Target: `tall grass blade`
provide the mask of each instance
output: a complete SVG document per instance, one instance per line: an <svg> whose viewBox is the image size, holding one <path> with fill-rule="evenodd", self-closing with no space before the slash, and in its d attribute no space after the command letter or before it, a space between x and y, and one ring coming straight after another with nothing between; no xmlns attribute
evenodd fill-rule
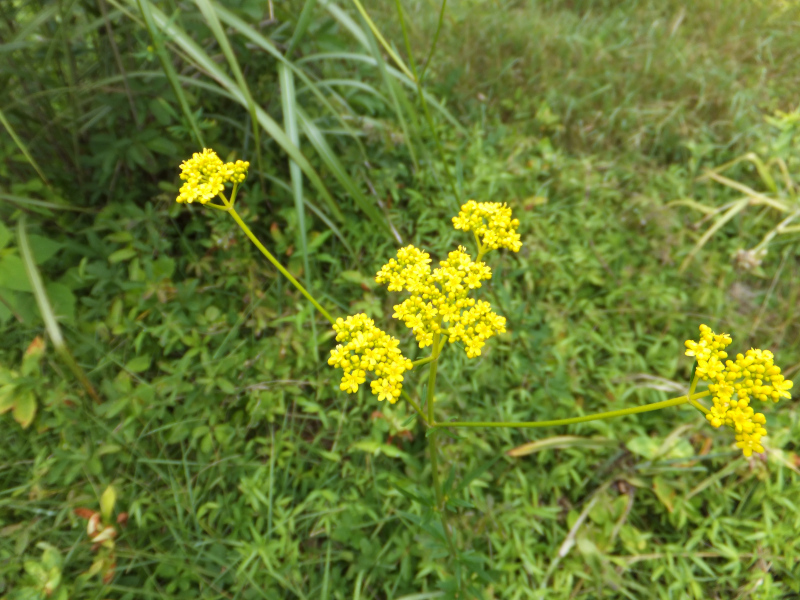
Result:
<svg viewBox="0 0 800 600"><path fill-rule="evenodd" d="M295 63L290 61L275 47L273 43L244 21L223 7L216 5L216 10L222 22L244 36L251 42L287 66L297 77L314 95L318 100L337 120L345 131L349 132L358 146L362 155L366 160L366 152L352 129L330 102L325 95L303 70L297 67ZM342 104L350 108L343 99Z"/></svg>
<svg viewBox="0 0 800 600"><path fill-rule="evenodd" d="M137 0L140 12L145 22L145 26L168 81L180 105L182 111L200 147L206 147L201 131L194 114L191 109L178 77L155 26L150 9L149 0Z"/></svg>
<svg viewBox="0 0 800 600"><path fill-rule="evenodd" d="M232 47L222 27L217 14L212 4L212 0L195 0L213 34L220 46L242 94L251 117L259 175L261 179L262 189L264 189L262 172L264 172L261 150L260 133L257 123L256 105Z"/></svg>
<svg viewBox="0 0 800 600"><path fill-rule="evenodd" d="M296 111L297 103L292 72L284 63L279 63L278 67L281 96L284 120L284 125L287 135L294 145L299 146L299 135ZM297 216L306 287L311 290L311 276L309 262L303 193L303 185L302 172L296 162L290 159L290 173L292 192ZM311 321L312 329L312 343L314 347L315 354L318 354L315 320L312 313Z"/></svg>
<svg viewBox="0 0 800 600"><path fill-rule="evenodd" d="M151 5L151 12L155 24L163 33L171 37L173 41L195 65L214 79L229 93L236 102L247 109L248 103L241 90L231 78L227 76L206 52L187 34L173 22L162 12ZM261 107L256 106L256 118L261 126L267 133L299 166L312 183L337 219L343 220L343 216L330 193L327 189L319 176L305 157L286 135L282 128ZM131 4L136 1L146 2L150 0L125 0Z"/></svg>
<svg viewBox="0 0 800 600"><path fill-rule="evenodd" d="M4 200L25 207L34 207L49 210L57 210L81 212L89 213L94 211L91 209L71 206L19 196L0 193L0 200Z"/></svg>
<svg viewBox="0 0 800 600"><path fill-rule="evenodd" d="M424 79L427 70L430 64L436 48L441 31L442 30L447 0L442 0L442 3L437 24L437 28L427 57L424 64L423 64L419 79L421 84Z"/></svg>
<svg viewBox="0 0 800 600"><path fill-rule="evenodd" d="M356 203L367 215L372 221L387 233L392 235L392 231L382 213L365 195L354 181L349 176L322 134L316 126L298 106L296 111L300 125L304 132L327 167L352 197Z"/></svg>
<svg viewBox="0 0 800 600"><path fill-rule="evenodd" d="M50 185L42 170L28 150L27 146L24 143L19 137L1 109L0 110L0 121L7 131L19 149L37 173L46 186L50 187Z"/></svg>
<svg viewBox="0 0 800 600"><path fill-rule="evenodd" d="M305 34L312 21L313 11L318 0L306 0L302 10L296 27L291 39L290 40L285 55L288 58L300 42Z"/></svg>
<svg viewBox="0 0 800 600"><path fill-rule="evenodd" d="M308 55L295 62L299 65L308 62L332 60L349 60L366 63L370 65L377 66L376 60L372 57L362 53L346 52L323 52ZM434 108L455 128L463 135L469 135L468 131L433 95L428 92L423 90L423 94L426 101ZM402 73L390 65L386 65L387 72L405 86L416 90L416 85L413 80L407 77Z"/></svg>
<svg viewBox="0 0 800 600"><path fill-rule="evenodd" d="M386 65L374 39L375 38L369 37L369 48L381 73L385 85L389 92L394 110L399 123L403 132L415 172L419 169L413 140L408 123L405 118L400 102L400 96L403 99L409 115L413 115L408 102L404 95L400 94L396 88L395 82L389 75Z"/></svg>
<svg viewBox="0 0 800 600"><path fill-rule="evenodd" d="M743 198L735 204L710 227L698 241L686 257L680 266L679 273L683 273L696 255L719 229L723 226L740 212L748 206L749 202L749 198Z"/></svg>
<svg viewBox="0 0 800 600"><path fill-rule="evenodd" d="M351 256L355 257L355 252L348 242L339 228L330 220L328 216L306 198L304 198L305 207L307 208L325 224L342 243L344 247ZM293 189L283 180L267 174L265 176L268 181L283 189L291 195Z"/></svg>
<svg viewBox="0 0 800 600"><path fill-rule="evenodd" d="M395 0L396 8L400 22L409 62L410 63L420 102L422 106L423 112L442 162L442 167L444 170L456 201L456 210L461 205L459 188L456 184L455 179L447 163L447 158L443 148L437 128L431 116L422 86L418 74L409 38L405 21L404 12L400 0Z"/></svg>
<svg viewBox="0 0 800 600"><path fill-rule="evenodd" d="M412 80L416 82L416 76L408 68L382 35L377 27L371 19L359 0L352 0L357 9L368 25L372 32L401 71Z"/></svg>
<svg viewBox="0 0 800 600"><path fill-rule="evenodd" d="M97 402L101 401L99 397L83 371L72 356L66 344L46 292L41 276L35 263L26 232L24 215L18 222L17 233L17 241L20 252L32 290L45 325L46 330L56 351L70 369L89 395Z"/></svg>

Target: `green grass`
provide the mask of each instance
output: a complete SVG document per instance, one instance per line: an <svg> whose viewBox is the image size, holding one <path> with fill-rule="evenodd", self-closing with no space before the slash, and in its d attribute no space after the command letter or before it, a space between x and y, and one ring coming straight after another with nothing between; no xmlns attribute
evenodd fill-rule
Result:
<svg viewBox="0 0 800 600"><path fill-rule="evenodd" d="M438 258L469 238L449 227L457 206L447 172L463 198L508 202L520 219L524 246L519 255L491 255L494 278L481 295L509 320L509 333L493 340L478 360L449 347L439 368L438 417L489 421L556 419L667 399L687 385L692 366L682 347L701 322L733 334L735 348L772 348L789 379L800 370L796 233L773 243L759 272L737 271L731 259L737 249L753 247L779 218L771 211L745 211L723 226L682 274L678 269L706 228L692 209L669 202L687 197L715 207L739 198L729 188L695 180L705 170L751 149L768 153L782 136L763 119L775 108L792 110L798 78L796 11L764 2L698 2L682 13L680 3L449 2L439 46L424 77L446 162L428 131L416 91L383 56L352 5L275 4L277 22L267 23L260 4L202 2L203 10L170 2L105 2L70 3L14 3L1 8L0 105L15 136L0 137L0 382L13 381L37 398L38 415L25 431L7 414L0 416L0 597L26 597L45 542L60 550L69 598L447 598L451 573L420 501L431 494L424 430L406 404L378 404L369 393L345 396L325 358L334 341L327 322L259 256L226 215L174 203L179 162L198 149L197 134L224 157L246 157L254 166L240 199L242 216L268 247L336 317L364 310L397 337L412 359L425 356L390 314L400 295L376 287L371 277L401 244L414 243ZM687 407L553 430L458 431L458 440L443 437L442 475L462 507L450 517L474 574L473 587L486 598L793 598L798 593L798 421L795 400L768 409L768 454L749 461L739 457L729 431L715 431ZM40 365L22 358L34 337L46 334L13 231L25 213L28 245L67 346L103 401L97 404L49 344ZM78 508L99 509L99 496L111 483L129 520L116 541L118 574L110 583L82 576L94 558ZM404 2L417 68L424 66L440 4ZM404 46L393 1L365 7L402 58ZM758 172L741 163L728 175L762 190ZM425 369L406 377L410 394L424 394ZM535 451L518 458L505 453L531 441ZM256 173L256 126L264 171ZM115 61L107 23L120 52ZM796 157L797 142L781 151Z"/></svg>

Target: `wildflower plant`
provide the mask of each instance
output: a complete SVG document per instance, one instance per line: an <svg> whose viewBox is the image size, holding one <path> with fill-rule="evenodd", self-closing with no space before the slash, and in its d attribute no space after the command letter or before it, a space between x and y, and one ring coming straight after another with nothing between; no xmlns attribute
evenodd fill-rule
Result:
<svg viewBox="0 0 800 600"><path fill-rule="evenodd" d="M206 149L181 165L183 184L177 202L197 203L228 212L258 249L331 323L338 343L331 351L327 364L342 371L337 388L349 394L356 394L371 374L370 389L379 401L394 403L403 397L427 427L432 484L435 501L431 507L441 520L443 538L455 566L457 585L461 590L460 564L466 560L459 552L446 513L455 506L445 496L439 477L437 436L453 428L533 428L556 427L659 410L689 404L704 415L709 424L717 429L724 425L734 431L735 443L746 458L764 451L766 417L750 405L755 400L766 403L790 397L791 381L786 381L769 350L751 349L729 360L726 348L733 342L729 334L717 334L705 325L700 325L700 340L686 340L686 355L695 359L694 374L687 394L667 400L623 409L548 421L516 422L436 421L435 398L438 363L447 343L460 345L469 359L481 356L488 341L507 330L506 318L495 313L490 303L477 297L485 281L492 279L492 269L483 259L492 251L505 249L518 253L522 246L518 220L513 217L511 208L502 203L467 201L452 221L454 229L473 234L476 250L474 258L462 244L433 268L430 254L412 245L403 247L376 273L375 280L391 291L407 295L394 308L393 316L411 330L420 349L430 348L429 356L412 362L400 350L401 341L379 328L369 316L362 313L334 319L274 257L254 235L233 208L237 190L246 177L249 163L241 161L223 163L212 150ZM405 390L409 372L427 366L427 391L424 405ZM226 184L233 184L229 199L225 194ZM707 390L696 391L701 381L707 383ZM710 409L699 401L711 397Z"/></svg>

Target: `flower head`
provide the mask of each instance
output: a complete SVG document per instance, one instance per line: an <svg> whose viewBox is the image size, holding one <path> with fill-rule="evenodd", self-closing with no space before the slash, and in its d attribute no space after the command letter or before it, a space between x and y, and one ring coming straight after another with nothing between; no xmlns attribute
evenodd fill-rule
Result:
<svg viewBox="0 0 800 600"><path fill-rule="evenodd" d="M462 206L458 215L453 218L453 224L455 229L474 232L484 248L489 249L507 248L515 252L519 251L522 245L517 229L520 221L511 217L511 209L505 203L487 202L478 202L471 200Z"/></svg>
<svg viewBox="0 0 800 600"><path fill-rule="evenodd" d="M400 249L396 259L392 259L376 274L376 282L388 285L389 290L410 292L410 297L395 307L393 317L402 320L414 333L421 348L431 345L436 334L445 334L449 342L461 341L465 344L467 355L473 357L480 355L485 340L498 333L505 332L505 318L496 315L487 302L475 300L469 297L471 291L481 287L481 282L491 278L491 270L485 263L472 260L463 247L449 253L448 258L440 262L439 268L431 270L429 255L412 246Z"/></svg>
<svg viewBox="0 0 800 600"><path fill-rule="evenodd" d="M709 381L709 390L713 395L712 399L713 405L706 417L713 427L727 425L736 431L736 444L746 456L751 456L753 452L764 452L760 441L767 433L765 428L766 418L762 413L756 413L750 405L751 398L755 398L763 402L769 401L776 402L781 398L791 398L789 391L793 386L793 382L785 380L780 368L774 364L774 355L769 350L751 349L744 354L737 354L735 360L729 360L725 349L732 341L728 334L715 334L707 325L700 325L700 340L686 340L686 355L695 357L697 364L696 375L699 379Z"/></svg>
<svg viewBox="0 0 800 600"><path fill-rule="evenodd" d="M355 393L366 380L366 372L373 372L378 378L370 384L374 395L378 395L380 400L388 399L391 403L396 402L401 393L403 373L412 368L411 361L405 358L397 347L400 344L398 340L375 327L374 321L362 313L350 316L346 319L339 318L333 326L337 334L335 339L341 343L332 350L328 363L344 371L339 389L348 393Z"/></svg>
<svg viewBox="0 0 800 600"><path fill-rule="evenodd" d="M191 159L184 161L181 165L181 173L180 178L185 181L181 188L177 199L178 203L191 203L196 201L205 204L223 192L225 183L230 182L236 184L243 182L246 177L249 166L249 162L238 160L236 162L224 163L212 149L204 149L202 153L194 153Z"/></svg>

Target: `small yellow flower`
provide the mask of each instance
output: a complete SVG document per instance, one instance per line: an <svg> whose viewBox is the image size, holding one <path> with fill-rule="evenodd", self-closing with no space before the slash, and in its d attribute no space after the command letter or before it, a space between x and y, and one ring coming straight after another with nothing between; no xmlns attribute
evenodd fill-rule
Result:
<svg viewBox="0 0 800 600"><path fill-rule="evenodd" d="M462 206L458 215L452 219L454 228L465 231L473 231L480 241L483 247L490 250L505 247L517 253L522 245L517 229L520 221L511 217L511 209L505 204L489 202L479 203L471 199Z"/></svg>
<svg viewBox="0 0 800 600"><path fill-rule="evenodd" d="M184 161L181 165L181 173L180 178L185 181L181 188L177 199L178 203L191 203L196 201L202 204L206 204L224 191L225 183L231 182L237 185L245 180L249 166L249 162L238 160L234 163L224 163L212 149L204 149L202 153L194 153L191 159Z"/></svg>
<svg viewBox="0 0 800 600"><path fill-rule="evenodd" d="M420 348L432 345L434 335L444 333L449 342L463 341L469 358L479 356L487 338L505 331L505 319L495 314L487 302L474 300L468 296L471 291L481 287L481 282L491 278L491 270L485 263L472 260L463 246L451 252L438 268L431 270L429 255L412 246L400 249L396 259L392 259L376 274L376 281L387 285L390 291L410 291L410 297L395 307L393 317L402 320L414 333Z"/></svg>
<svg viewBox="0 0 800 600"><path fill-rule="evenodd" d="M724 349L733 341L728 334L715 334L707 325L700 325L700 340L686 340L686 355L695 357L697 364L696 374L700 379L708 381L713 404L706 418L713 427L729 426L736 431L736 444L748 458L754 452L764 452L761 439L768 434L765 428L766 418L762 413L756 413L750 405L751 397L763 402L770 401L776 402L781 398L791 398L789 391L794 384L784 378L779 367L774 364L774 355L769 350L751 349L744 354L737 354L735 360L725 360L728 356Z"/></svg>
<svg viewBox="0 0 800 600"><path fill-rule="evenodd" d="M373 394L378 395L380 400L388 399L391 403L396 402L401 393L403 373L412 368L411 361L405 358L397 347L400 344L398 340L375 327L374 321L363 314L357 314L344 319L338 318L333 327L337 334L335 339L341 343L332 350L328 363L344 371L339 388L348 393L356 393L360 385L366 381L366 372L373 372L378 378L370 384Z"/></svg>

